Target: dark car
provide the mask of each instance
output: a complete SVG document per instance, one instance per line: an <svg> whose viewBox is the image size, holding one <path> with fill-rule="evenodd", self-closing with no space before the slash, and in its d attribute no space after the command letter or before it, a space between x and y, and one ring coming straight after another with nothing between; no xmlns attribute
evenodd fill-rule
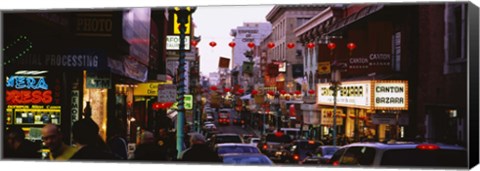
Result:
<svg viewBox="0 0 480 171"><path fill-rule="evenodd" d="M289 135L283 134L274 133L270 133L265 136L257 145L257 146L261 151L261 152L267 156L273 161L281 161L282 157L281 159L282 150L289 145L292 141Z"/></svg>
<svg viewBox="0 0 480 171"><path fill-rule="evenodd" d="M308 158L312 158L314 153L319 146L323 145L324 144L320 141L308 140L295 140L286 148L282 150L281 160L285 162L286 163L297 163L302 164L302 162L307 156L307 154L312 154L312 156Z"/></svg>
<svg viewBox="0 0 480 171"><path fill-rule="evenodd" d="M330 160L335 152L340 148L339 146L325 145L321 146L319 146L313 154L313 159L317 161L318 164L326 164L330 162Z"/></svg>
<svg viewBox="0 0 480 171"><path fill-rule="evenodd" d="M386 167L427 168L435 167L448 168L458 168L467 169L468 164L467 155L467 150L463 147L454 145L434 144L412 143L392 143L388 144L380 143L354 143L342 147L336 151L330 161L333 166L363 166Z"/></svg>

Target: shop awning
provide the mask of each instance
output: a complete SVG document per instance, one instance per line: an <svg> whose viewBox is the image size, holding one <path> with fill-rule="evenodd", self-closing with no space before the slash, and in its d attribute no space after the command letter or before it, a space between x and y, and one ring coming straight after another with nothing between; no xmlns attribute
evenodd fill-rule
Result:
<svg viewBox="0 0 480 171"><path fill-rule="evenodd" d="M341 20L336 22L332 25L330 27L328 33L329 34L333 33L341 29L346 27L351 24L368 16L379 11L384 8L384 5L370 5L372 6L368 6L353 14Z"/></svg>

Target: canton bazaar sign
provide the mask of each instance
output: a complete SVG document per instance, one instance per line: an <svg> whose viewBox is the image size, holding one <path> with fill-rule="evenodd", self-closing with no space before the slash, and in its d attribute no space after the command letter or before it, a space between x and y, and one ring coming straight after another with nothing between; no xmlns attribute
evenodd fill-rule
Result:
<svg viewBox="0 0 480 171"><path fill-rule="evenodd" d="M368 109L387 110L408 110L408 81L398 80L379 80L377 81L369 81L347 82L342 82L337 93L337 105L344 107L351 107ZM328 105L333 105L333 92L329 83L317 84L317 104Z"/></svg>

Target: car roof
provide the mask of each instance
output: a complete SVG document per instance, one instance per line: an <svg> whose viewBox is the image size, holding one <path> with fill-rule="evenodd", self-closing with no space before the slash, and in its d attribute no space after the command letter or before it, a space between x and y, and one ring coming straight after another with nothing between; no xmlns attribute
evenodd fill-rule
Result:
<svg viewBox="0 0 480 171"><path fill-rule="evenodd" d="M251 144L237 143L222 143L220 144L216 144L217 147L231 146L235 146L250 147L257 147Z"/></svg>
<svg viewBox="0 0 480 171"><path fill-rule="evenodd" d="M218 133L220 134L216 134L216 136L238 136L241 137L237 134L229 133Z"/></svg>
<svg viewBox="0 0 480 171"><path fill-rule="evenodd" d="M265 156L265 157L267 156L261 153L227 153L220 155L224 157L233 156Z"/></svg>
<svg viewBox="0 0 480 171"><path fill-rule="evenodd" d="M407 142L391 143L385 144L387 143L372 142L370 143L354 143L343 146L342 148L345 147L359 147L357 146L366 147L370 147L374 148L387 150L390 149L413 149L417 148L418 145L425 144L429 144L438 145L440 149L457 150L465 150L465 148L460 146L453 145L449 145L433 143L412 143L414 142L409 143Z"/></svg>

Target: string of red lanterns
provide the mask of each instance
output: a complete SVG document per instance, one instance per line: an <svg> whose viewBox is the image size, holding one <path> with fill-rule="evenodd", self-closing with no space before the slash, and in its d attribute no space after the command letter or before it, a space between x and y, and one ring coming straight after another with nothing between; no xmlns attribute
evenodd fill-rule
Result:
<svg viewBox="0 0 480 171"><path fill-rule="evenodd" d="M250 48L254 48L255 47L255 43L251 42L250 42L246 45Z"/></svg>
<svg viewBox="0 0 480 171"><path fill-rule="evenodd" d="M233 48L236 44L235 42L230 42L228 45Z"/></svg>
<svg viewBox="0 0 480 171"><path fill-rule="evenodd" d="M216 42L212 41L208 44L212 47L215 47L217 45Z"/></svg>

